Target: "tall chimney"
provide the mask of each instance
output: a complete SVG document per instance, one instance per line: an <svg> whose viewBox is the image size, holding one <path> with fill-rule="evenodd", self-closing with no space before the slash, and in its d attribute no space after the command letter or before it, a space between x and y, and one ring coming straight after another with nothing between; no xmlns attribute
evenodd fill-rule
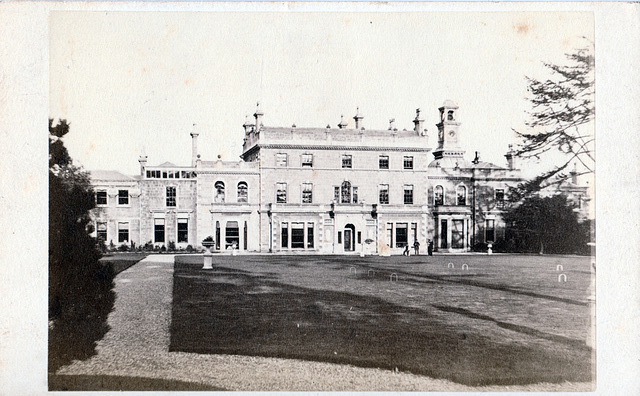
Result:
<svg viewBox="0 0 640 396"><path fill-rule="evenodd" d="M419 134L422 132L423 128L424 119L421 119L420 116L420 110L418 107L416 110L416 118L413 120L414 124L414 131Z"/></svg>
<svg viewBox="0 0 640 396"><path fill-rule="evenodd" d="M193 130L190 134L192 138L192 167L195 167L197 162L198 151L197 146L197 139L199 134L196 130L196 125L194 122L193 126Z"/></svg>
<svg viewBox="0 0 640 396"><path fill-rule="evenodd" d="M577 167L576 163L574 163L574 167L572 171L570 172L571 178L571 182L573 185L577 185L578 183L577 177L578 173L577 171Z"/></svg>
<svg viewBox="0 0 640 396"><path fill-rule="evenodd" d="M245 121L243 125L242 125L245 131L245 135L247 135L251 132L253 125L249 123L248 116L245 116Z"/></svg>
<svg viewBox="0 0 640 396"><path fill-rule="evenodd" d="M145 176L145 172L147 160L147 156L143 152L140 156L138 162L139 160L140 166L140 173L143 178Z"/></svg>
<svg viewBox="0 0 640 396"><path fill-rule="evenodd" d="M362 127L361 122L364 117L360 114L359 109L359 107L358 106L356 113L357 114L353 117L355 121L355 129L359 130Z"/></svg>
<svg viewBox="0 0 640 396"><path fill-rule="evenodd" d="M514 170L515 168L515 153L514 153L512 144L509 144L508 147L509 148L507 153L505 156L507 160L509 170Z"/></svg>
<svg viewBox="0 0 640 396"><path fill-rule="evenodd" d="M261 110L260 108L260 104L261 103L257 102L256 109L256 111L253 116L254 116L255 120L255 132L259 131L262 125L262 118L264 114Z"/></svg>

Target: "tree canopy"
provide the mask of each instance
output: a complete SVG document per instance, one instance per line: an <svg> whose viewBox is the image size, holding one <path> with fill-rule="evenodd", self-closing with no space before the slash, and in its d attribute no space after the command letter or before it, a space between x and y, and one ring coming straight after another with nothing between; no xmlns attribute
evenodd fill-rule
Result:
<svg viewBox="0 0 640 396"><path fill-rule="evenodd" d="M531 131L525 132L515 131L522 141L516 150L515 155L523 159L540 157L552 151L558 151L563 154L563 159L552 168L514 189L512 199L516 201L552 185L560 185L570 177L566 172L570 164L577 164L579 168L578 175L593 173L595 164L594 151L594 137L588 124L592 123L595 111L594 98L595 93L594 68L594 58L591 45L566 55L569 62L565 65L545 64L550 73L549 79L540 80L527 77L528 89L531 94L530 102L532 106L525 124Z"/></svg>
<svg viewBox="0 0 640 396"><path fill-rule="evenodd" d="M54 127L53 121L49 119L49 302L49 318L50 322L49 343L49 365L52 370L75 359L87 357L94 353L94 342L102 337L107 330L106 320L115 300L113 292L113 273L110 266L103 266L99 261L101 255L95 239L91 235L93 228L89 210L95 207L95 197L90 182L89 174L78 167L74 166L62 139L69 131L69 124L64 120Z"/></svg>
<svg viewBox="0 0 640 396"><path fill-rule="evenodd" d="M508 208L503 217L510 234L511 250L516 251L563 254L589 254L590 250L587 244L590 239L590 223L587 221L580 223L574 205L570 204L564 195L559 194L549 197L532 196L524 199L519 205Z"/></svg>

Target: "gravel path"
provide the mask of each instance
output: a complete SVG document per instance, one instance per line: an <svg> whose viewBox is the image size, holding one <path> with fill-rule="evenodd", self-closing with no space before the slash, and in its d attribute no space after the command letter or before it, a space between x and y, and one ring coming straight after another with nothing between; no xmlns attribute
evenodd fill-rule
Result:
<svg viewBox="0 0 640 396"><path fill-rule="evenodd" d="M476 388L427 377L376 369L368 369L342 365L286 359L223 355L208 355L178 352L169 352L169 330L171 315L173 272L173 255L151 255L120 274L116 278L116 300L113 312L109 315L108 322L111 329L97 344L97 354L88 360L75 362L58 370L57 374L126 376L176 380L206 384L231 391L591 391L591 384L542 384L523 386L500 387L496 386Z"/></svg>

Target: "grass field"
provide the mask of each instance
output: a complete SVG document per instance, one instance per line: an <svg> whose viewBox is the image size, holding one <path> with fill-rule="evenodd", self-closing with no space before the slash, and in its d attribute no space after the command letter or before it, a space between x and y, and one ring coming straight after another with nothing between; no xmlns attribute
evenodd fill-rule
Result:
<svg viewBox="0 0 640 396"><path fill-rule="evenodd" d="M149 253L141 253L135 252L133 253L121 253L109 254L104 256L99 260L103 263L111 265L113 270L116 275L130 267L146 257Z"/></svg>
<svg viewBox="0 0 640 396"><path fill-rule="evenodd" d="M343 256L217 256L213 270L202 270L202 257L177 256L175 265L170 350L203 353L218 353L293 358L391 369L445 379L472 386L575 382L592 382L593 351L585 344L590 326L590 309L586 300L590 293L590 257L483 255L457 256L367 257ZM567 282L558 282L559 273L567 275Z"/></svg>

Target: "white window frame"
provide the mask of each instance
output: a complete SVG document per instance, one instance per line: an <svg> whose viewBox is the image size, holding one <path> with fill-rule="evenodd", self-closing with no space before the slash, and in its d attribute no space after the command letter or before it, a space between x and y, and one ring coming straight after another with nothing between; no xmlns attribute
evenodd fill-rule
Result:
<svg viewBox="0 0 640 396"><path fill-rule="evenodd" d="M341 159L341 168L344 169L353 169L353 156L350 154L342 154ZM344 166L345 164L345 160L348 159L349 161L349 166Z"/></svg>
<svg viewBox="0 0 640 396"><path fill-rule="evenodd" d="M390 201L390 196L389 198L390 191L389 184L379 184L378 189L378 203L382 205L388 205ZM386 202L382 202L382 198L381 194L383 190L383 187L386 187Z"/></svg>
<svg viewBox="0 0 640 396"><path fill-rule="evenodd" d="M130 202L129 189L118 189L117 202L117 206L126 207L126 206L130 206ZM126 203L121 203L120 201L122 197L121 198L120 192L122 192L122 191L126 192L126 195L124 196L126 199Z"/></svg>
<svg viewBox="0 0 640 396"><path fill-rule="evenodd" d="M379 155L379 167L378 169L386 170L390 169L390 159L389 155L384 154L380 154L382 155ZM383 165L382 162L383 160L386 161L386 167L381 166Z"/></svg>
<svg viewBox="0 0 640 396"><path fill-rule="evenodd" d="M237 202L240 203L248 203L249 201L249 197L248 184L247 182L242 180L238 182L236 186L237 190ZM245 188L245 192L244 199L242 202L240 199L241 198L240 193L240 188L242 184Z"/></svg>
<svg viewBox="0 0 640 396"><path fill-rule="evenodd" d="M309 153L303 153L301 156L301 166L302 168L307 167L313 168L313 154ZM311 160L309 161L305 161L305 158L309 158Z"/></svg>
<svg viewBox="0 0 640 396"><path fill-rule="evenodd" d="M414 168L414 157L412 156L404 156L403 159L403 169L406 170L413 170ZM408 158L410 161L410 167L407 166L407 162Z"/></svg>
<svg viewBox="0 0 640 396"><path fill-rule="evenodd" d="M434 206L444 206L446 201L445 197L446 195L446 190L441 184L434 186L433 194L434 202ZM442 190L442 201L441 203L437 203L437 190L439 186Z"/></svg>
<svg viewBox="0 0 640 396"><path fill-rule="evenodd" d="M405 184L403 187L403 204L408 205L413 205L415 201L414 192L414 186L409 184ZM407 191L411 191L411 202L407 202Z"/></svg>
<svg viewBox="0 0 640 396"><path fill-rule="evenodd" d="M467 204L467 197L468 199L467 189L465 185L461 184L460 183L457 187L456 185L456 203L455 201L456 206L466 206ZM463 189L464 191L464 203L462 204L460 204L459 199L459 195L458 193L460 189Z"/></svg>
<svg viewBox="0 0 640 396"><path fill-rule="evenodd" d="M277 182L275 186L275 201L277 204L281 204L288 203L288 184L285 182ZM279 191L284 191L284 201L280 202L278 199ZM284 185L284 189L282 190L278 187L282 185L283 187Z"/></svg>
<svg viewBox="0 0 640 396"><path fill-rule="evenodd" d="M312 204L313 202L313 184L309 182L303 182L301 185L301 203L306 204ZM310 198L309 202L305 202L305 191L309 191L310 193ZM310 188L309 190L305 190L305 186L309 186Z"/></svg>
<svg viewBox="0 0 640 396"><path fill-rule="evenodd" d="M96 189L96 206L103 207L108 206L109 200L108 193L107 189ZM103 204L98 203L98 192L103 193L104 193L104 195L106 202Z"/></svg>
<svg viewBox="0 0 640 396"><path fill-rule="evenodd" d="M178 206L178 187L173 185L168 185L170 186L165 186L165 207L170 208L177 208ZM173 205L169 205L168 198L169 200L168 191L169 193L168 188L173 188L175 192L175 196L174 198L175 204Z"/></svg>
<svg viewBox="0 0 640 396"><path fill-rule="evenodd" d="M288 165L288 154L284 153L277 153L275 157L276 161L276 167L287 167Z"/></svg>

